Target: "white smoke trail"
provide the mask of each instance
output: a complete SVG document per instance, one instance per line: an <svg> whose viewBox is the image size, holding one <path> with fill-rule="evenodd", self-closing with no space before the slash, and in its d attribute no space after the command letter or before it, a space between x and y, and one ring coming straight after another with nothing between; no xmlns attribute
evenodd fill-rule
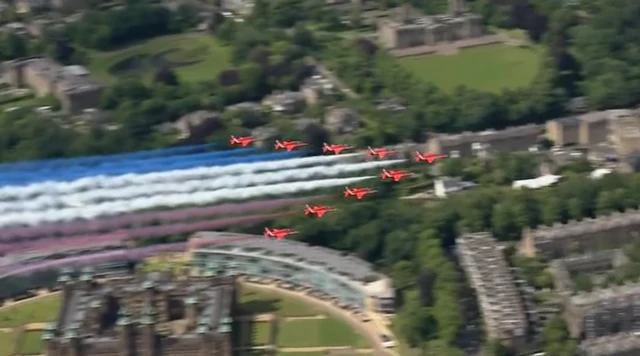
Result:
<svg viewBox="0 0 640 356"><path fill-rule="evenodd" d="M283 170L311 166L331 164L361 156L362 152L335 156L319 156L253 163L243 163L223 166L200 167L191 169L160 172L144 174L130 174L118 176L101 176L89 177L69 182L56 182L52 181L32 184L24 186L7 186L0 188L0 201L23 199L39 195L56 194L67 194L101 188L115 188L136 185L145 185L157 183L175 183L188 180L209 179L227 175L251 174L259 172Z"/></svg>
<svg viewBox="0 0 640 356"><path fill-rule="evenodd" d="M368 179L375 178L375 176L365 176L359 177L317 180L305 182L291 182L237 189L224 189L183 194L174 194L160 195L135 199L124 202L120 201L108 202L91 206L61 209L54 209L35 213L27 212L0 215L0 227L19 225L37 225L42 223L70 221L82 219L91 219L101 216L117 215L145 209L158 208L172 208L187 205L207 205L227 201L238 201L261 197L293 194L338 186L344 186Z"/></svg>
<svg viewBox="0 0 640 356"><path fill-rule="evenodd" d="M235 176L224 176L216 179L194 180L176 183L159 183L147 185L130 186L118 189L98 189L80 193L59 195L55 194L42 195L34 199L29 199L22 201L0 202L0 214L14 212L38 212L54 208L75 207L109 201L120 200L121 204L126 205L129 200L140 197L180 193L191 193L199 191L210 191L227 188L237 188L321 178L335 177L345 173L356 172L404 162L404 160L389 160L327 166L321 166L255 174L246 174Z"/></svg>

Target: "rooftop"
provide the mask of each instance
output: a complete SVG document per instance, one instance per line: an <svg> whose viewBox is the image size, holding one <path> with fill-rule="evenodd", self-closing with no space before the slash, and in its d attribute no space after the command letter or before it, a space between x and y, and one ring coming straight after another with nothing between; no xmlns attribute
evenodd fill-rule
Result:
<svg viewBox="0 0 640 356"><path fill-rule="evenodd" d="M584 356L606 356L623 352L640 351L640 336L633 332L628 333L622 333L584 341L580 345L580 349L583 353Z"/></svg>
<svg viewBox="0 0 640 356"><path fill-rule="evenodd" d="M507 128L503 130L489 130L478 132L465 132L458 134L436 134L435 138L436 138L444 145L456 145L465 143L486 142L508 138L516 138L542 134L544 130L543 125L529 124L531 125L526 125Z"/></svg>
<svg viewBox="0 0 640 356"><path fill-rule="evenodd" d="M631 225L640 224L640 210L629 210L623 213L615 212L609 215L601 216L594 218L588 218L578 221L574 220L570 221L565 224L557 223L552 226L543 226L531 231L536 243L543 243L550 240L567 238L579 236L592 232L607 230L611 230Z"/></svg>
<svg viewBox="0 0 640 356"><path fill-rule="evenodd" d="M456 241L461 262L464 267L469 279L477 294L485 321L489 328L496 329L503 333L521 336L526 333L527 323L525 312L520 296L504 256L495 239L488 233L474 233L460 236Z"/></svg>
<svg viewBox="0 0 640 356"><path fill-rule="evenodd" d="M239 253L263 255L281 259L288 259L300 264L306 264L324 268L331 272L351 278L355 280L368 283L376 281L384 277L372 269L372 265L354 256L346 255L341 252L317 246L313 246L300 242L289 240L283 240L276 243L258 236L220 232L197 232L189 241L189 247L204 250L224 250Z"/></svg>
<svg viewBox="0 0 640 356"><path fill-rule="evenodd" d="M596 308L601 309L606 305L612 307L628 305L637 301L640 297L640 284L631 284L622 286L599 290L588 293L582 293L571 298L571 304L579 308L587 309Z"/></svg>
<svg viewBox="0 0 640 356"><path fill-rule="evenodd" d="M87 76L88 72L84 67L78 66L73 66L65 67L48 58L33 58L22 61L24 65L48 82L54 83L62 90L66 92L78 92L97 89L102 86Z"/></svg>

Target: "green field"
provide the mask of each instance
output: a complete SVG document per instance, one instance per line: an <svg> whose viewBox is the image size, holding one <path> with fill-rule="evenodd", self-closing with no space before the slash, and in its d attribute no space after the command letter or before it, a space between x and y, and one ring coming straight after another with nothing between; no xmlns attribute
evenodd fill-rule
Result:
<svg viewBox="0 0 640 356"><path fill-rule="evenodd" d="M58 293L56 294L27 301L0 309L0 328L10 328L22 326L23 324L37 322L46 322L53 321L58 314L61 301Z"/></svg>
<svg viewBox="0 0 640 356"><path fill-rule="evenodd" d="M43 344L42 337L43 333L38 331L32 331L26 333L22 345L20 352L25 355L38 355L42 353Z"/></svg>
<svg viewBox="0 0 640 356"><path fill-rule="evenodd" d="M275 313L282 316L309 316L321 314L320 310L312 305L307 304L295 298L289 297L283 294L261 290L257 288L248 286L245 284L241 286L240 307L242 313L247 314Z"/></svg>
<svg viewBox="0 0 640 356"><path fill-rule="evenodd" d="M357 333L347 324L343 321L331 318L325 319L317 319L287 320L280 323L277 341L279 347L304 347L327 346L352 346L358 348L364 348L369 347L368 343L361 335Z"/></svg>
<svg viewBox="0 0 640 356"><path fill-rule="evenodd" d="M9 356L13 353L14 349L15 334L11 332L0 332L0 356Z"/></svg>
<svg viewBox="0 0 640 356"><path fill-rule="evenodd" d="M494 44L461 50L457 55L428 55L403 58L399 59L400 63L420 78L426 81L431 82L445 90L451 91L460 85L465 85L470 88L487 91L498 92L506 88L515 88L525 86L532 82L538 71L541 57L536 48L511 46L500 44Z"/></svg>
<svg viewBox="0 0 640 356"><path fill-rule="evenodd" d="M251 346L260 346L267 345L270 340L271 325L267 322L251 322Z"/></svg>
<svg viewBox="0 0 640 356"><path fill-rule="evenodd" d="M182 81L198 81L212 79L221 71L230 66L230 55L229 50L210 35L193 33L158 37L120 50L108 52L92 52L88 68L95 77L110 82L118 78L131 76L146 79L151 78L157 69L163 67L172 68Z"/></svg>

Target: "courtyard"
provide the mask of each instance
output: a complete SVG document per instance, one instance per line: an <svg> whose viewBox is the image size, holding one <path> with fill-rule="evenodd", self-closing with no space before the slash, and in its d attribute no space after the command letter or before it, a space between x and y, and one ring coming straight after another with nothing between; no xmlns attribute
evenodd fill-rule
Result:
<svg viewBox="0 0 640 356"><path fill-rule="evenodd" d="M512 89L526 86L531 83L537 74L541 61L541 55L535 47L523 46L512 46L504 44L493 44L460 50L457 54L449 55L434 54L401 58L399 62L419 78L425 81L430 82L444 90L450 92L460 85L464 85L470 88L484 91L499 92L504 89Z"/></svg>
<svg viewBox="0 0 640 356"><path fill-rule="evenodd" d="M202 80L208 78L215 78L218 73L230 66L230 55L229 50L212 36L198 33L190 33L188 34L172 35L159 37L118 50L107 52L92 52L88 68L95 77L109 83L123 77L135 77L149 80L159 68L169 68L175 71L179 79L187 82Z"/></svg>

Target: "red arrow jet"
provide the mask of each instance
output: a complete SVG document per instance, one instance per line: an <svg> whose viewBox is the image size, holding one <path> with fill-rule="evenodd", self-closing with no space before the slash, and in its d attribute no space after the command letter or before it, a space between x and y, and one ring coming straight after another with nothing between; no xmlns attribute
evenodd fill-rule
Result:
<svg viewBox="0 0 640 356"><path fill-rule="evenodd" d="M405 171L396 171L383 169L381 176L383 180L387 178L393 179L396 182L400 181L403 178L409 176L414 175L414 173Z"/></svg>
<svg viewBox="0 0 640 356"><path fill-rule="evenodd" d="M237 139L235 136L231 135L230 142L229 140L230 145L241 145L242 147L246 147L251 143L258 141L258 140L250 136L241 137L237 137Z"/></svg>
<svg viewBox="0 0 640 356"><path fill-rule="evenodd" d="M301 147L305 146L308 144L298 141L282 141L276 140L274 147L275 150L284 149L289 152L290 152L295 149Z"/></svg>
<svg viewBox="0 0 640 356"><path fill-rule="evenodd" d="M322 149L324 153L331 152L336 155L339 155L342 151L347 150L352 148L351 146L347 145L334 144L330 145L326 143L323 143L323 147Z"/></svg>
<svg viewBox="0 0 640 356"><path fill-rule="evenodd" d="M432 164L439 159L442 159L447 157L447 155L442 154L442 155L430 153L422 154L420 152L416 152L415 161L418 162L422 161L427 162L430 164Z"/></svg>
<svg viewBox="0 0 640 356"><path fill-rule="evenodd" d="M378 191L367 188L353 188L345 187L344 196L345 197L354 196L359 200L360 200L367 194L373 193Z"/></svg>
<svg viewBox="0 0 640 356"><path fill-rule="evenodd" d="M325 206L312 206L306 205L304 211L305 215L310 215L315 214L318 218L323 217L325 213L332 211L336 211L337 209L331 207Z"/></svg>
<svg viewBox="0 0 640 356"><path fill-rule="evenodd" d="M276 238L277 240L281 240L285 237L289 235L297 234L297 231L296 231L289 229L270 229L266 227L265 226L264 234L265 238L269 239L272 238Z"/></svg>
<svg viewBox="0 0 640 356"><path fill-rule="evenodd" d="M371 156L377 156L377 158L383 159L388 155L393 154L398 152L393 150L388 150L384 148L376 148L374 149L370 147L368 147L368 155Z"/></svg>

